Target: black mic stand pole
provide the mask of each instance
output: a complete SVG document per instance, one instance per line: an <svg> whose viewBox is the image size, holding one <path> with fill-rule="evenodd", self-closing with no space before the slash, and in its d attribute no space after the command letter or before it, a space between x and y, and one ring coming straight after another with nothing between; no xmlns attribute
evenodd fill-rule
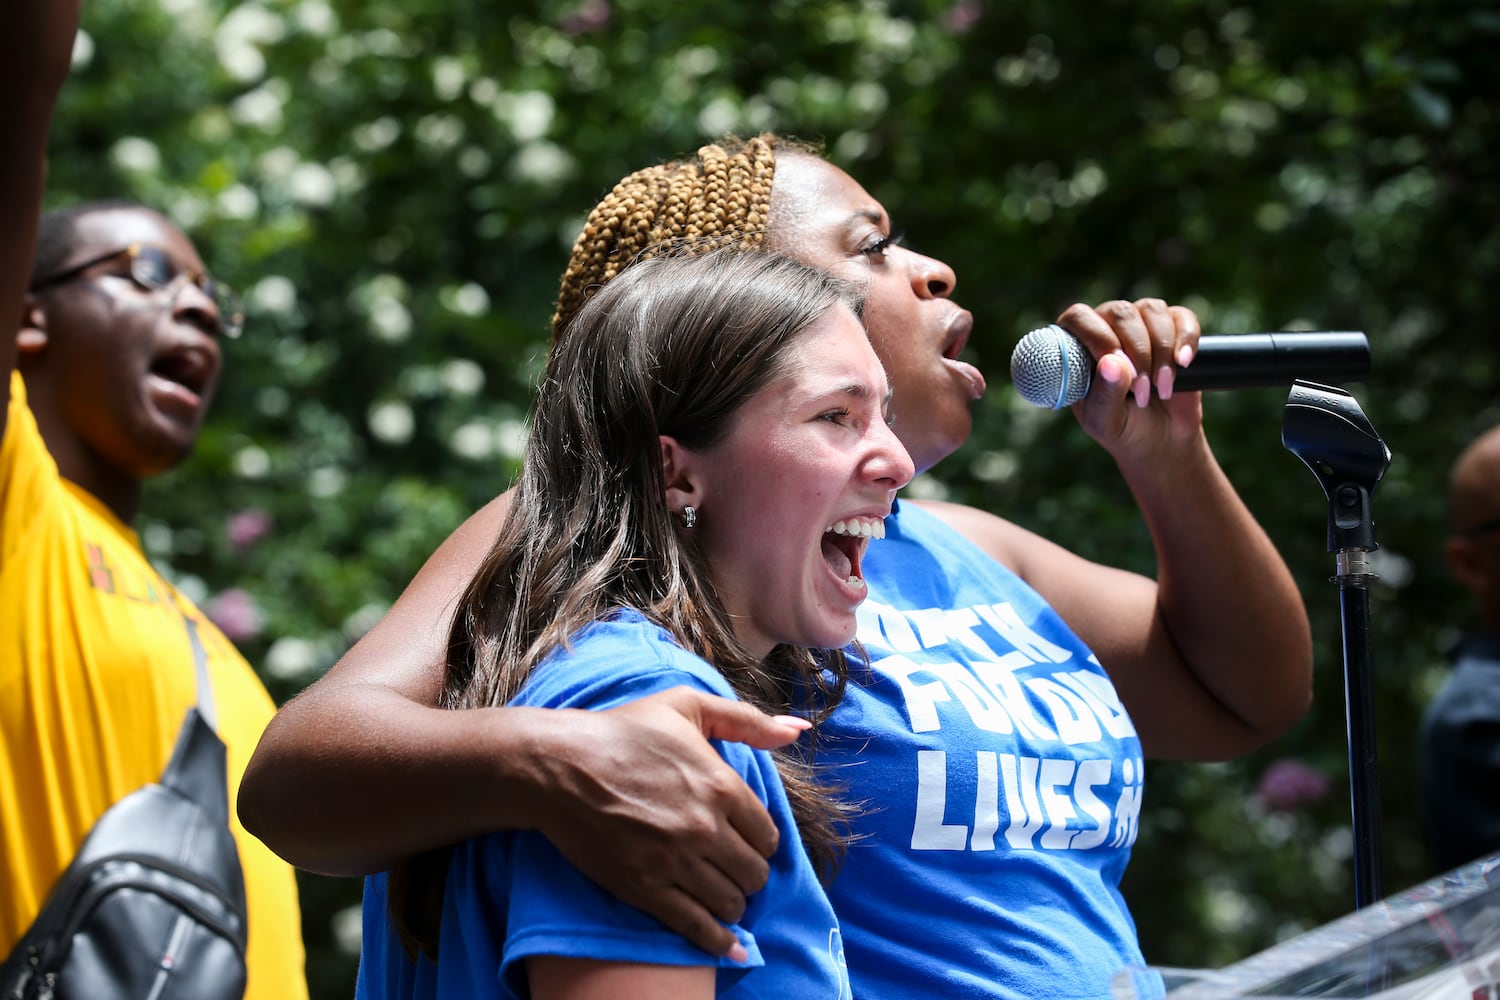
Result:
<svg viewBox="0 0 1500 1000"><path fill-rule="evenodd" d="M1328 500L1328 551L1336 553L1336 575L1330 579L1340 587L1340 601L1354 855L1356 909L1382 899L1379 795L1370 650L1369 583L1378 578L1370 570L1369 553L1377 548L1370 499L1389 465L1391 454L1351 394L1342 389L1299 380L1294 383L1285 408L1282 444L1306 464L1318 479Z"/></svg>

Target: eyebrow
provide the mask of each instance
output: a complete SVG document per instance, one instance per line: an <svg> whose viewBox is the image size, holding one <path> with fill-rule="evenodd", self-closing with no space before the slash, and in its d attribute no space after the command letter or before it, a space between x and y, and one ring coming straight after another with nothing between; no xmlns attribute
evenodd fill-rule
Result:
<svg viewBox="0 0 1500 1000"><path fill-rule="evenodd" d="M871 398L873 395L865 383L851 382L839 389L834 391L861 400ZM894 393L892 388L888 386L880 401L883 408L888 408L893 398Z"/></svg>
<svg viewBox="0 0 1500 1000"><path fill-rule="evenodd" d="M865 220L877 225L884 225L887 221L885 213L874 208L865 208L854 211L849 217L849 221L854 221Z"/></svg>

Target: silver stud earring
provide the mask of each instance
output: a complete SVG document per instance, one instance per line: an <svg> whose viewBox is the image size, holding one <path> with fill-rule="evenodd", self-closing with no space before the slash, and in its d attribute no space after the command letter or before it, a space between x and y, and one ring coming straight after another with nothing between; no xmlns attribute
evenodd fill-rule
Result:
<svg viewBox="0 0 1500 1000"><path fill-rule="evenodd" d="M684 527L690 529L696 525L697 517L697 512L695 507L691 506L685 506L682 511L682 518Z"/></svg>

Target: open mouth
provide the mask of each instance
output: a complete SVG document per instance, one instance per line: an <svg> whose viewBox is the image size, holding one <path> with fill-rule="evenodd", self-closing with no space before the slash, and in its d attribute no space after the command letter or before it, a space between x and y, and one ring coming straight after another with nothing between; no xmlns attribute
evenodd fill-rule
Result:
<svg viewBox="0 0 1500 1000"><path fill-rule="evenodd" d="M959 358L966 347L973 327L973 314L960 310L953 318L949 326L947 336L943 344L942 357L949 365L950 370L957 374L967 386L971 400L978 400L986 391L986 383L983 375L976 366Z"/></svg>
<svg viewBox="0 0 1500 1000"><path fill-rule="evenodd" d="M213 364L206 352L196 348L183 348L162 353L154 360L149 369L150 374L185 389L195 396L201 397L211 382L213 374Z"/></svg>
<svg viewBox="0 0 1500 1000"><path fill-rule="evenodd" d="M961 313L956 317L949 330L948 336L943 346L942 355L947 360L956 361L966 347L972 330L972 317L966 313Z"/></svg>
<svg viewBox="0 0 1500 1000"><path fill-rule="evenodd" d="M862 557L870 540L886 537L883 518L867 516L860 516L837 521L825 529L821 544L823 556L836 576L852 586L861 588L865 586L861 570Z"/></svg>

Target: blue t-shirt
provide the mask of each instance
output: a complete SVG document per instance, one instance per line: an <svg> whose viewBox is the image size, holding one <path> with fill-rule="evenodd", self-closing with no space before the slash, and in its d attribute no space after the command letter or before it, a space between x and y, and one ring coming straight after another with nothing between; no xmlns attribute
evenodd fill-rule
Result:
<svg viewBox="0 0 1500 1000"><path fill-rule="evenodd" d="M750 897L744 917L733 929L751 957L747 967L700 951L647 915L614 899L577 871L538 833L503 833L472 839L454 848L445 893L438 963L409 961L387 919L385 875L365 881L364 940L356 994L362 1000L528 996L524 959L535 954L652 964L715 966L718 997L847 1000L850 994L838 922L799 839L786 794L770 754L735 743L714 742L716 748L764 802L782 834L765 889ZM733 690L714 668L675 644L667 633L634 611L623 611L611 620L593 623L571 638L572 650L555 652L540 664L511 705L604 710L683 684L733 699Z"/></svg>
<svg viewBox="0 0 1500 1000"><path fill-rule="evenodd" d="M1500 781L1500 635L1484 632L1470 632L1452 652L1455 668L1443 688L1425 709L1418 734L1422 809L1428 845L1434 861L1444 871L1500 849L1500 799L1494 792Z"/></svg>
<svg viewBox="0 0 1500 1000"><path fill-rule="evenodd" d="M857 838L829 892L841 922L854 994L864 1000L935 997L1091 1000L1110 997L1110 978L1124 966L1142 962L1134 925L1118 886L1137 833L1143 778L1142 750L1130 719L1098 661L1035 591L925 510L907 503L887 520L887 538L871 543L862 567L871 591L860 611L858 634L871 666L857 666L845 699L830 720L818 761L831 764L849 799L869 806L853 828Z"/></svg>

